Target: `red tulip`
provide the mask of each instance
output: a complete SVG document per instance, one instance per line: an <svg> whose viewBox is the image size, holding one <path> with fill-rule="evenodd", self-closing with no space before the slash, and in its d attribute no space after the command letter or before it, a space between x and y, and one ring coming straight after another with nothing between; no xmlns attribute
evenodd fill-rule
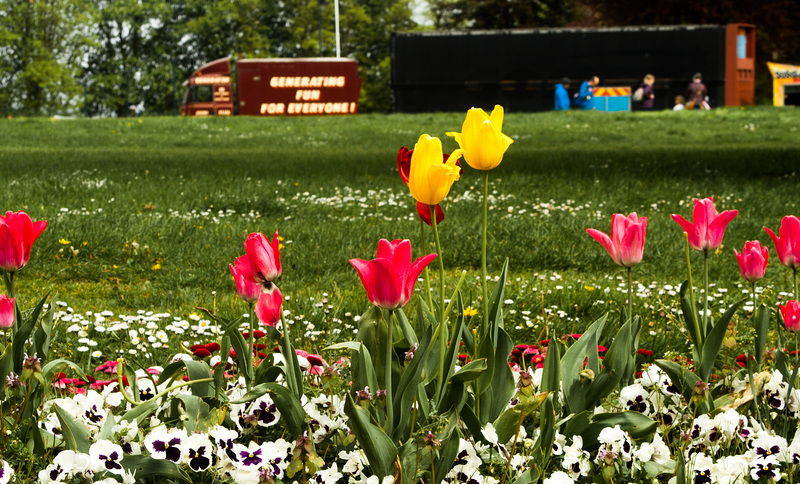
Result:
<svg viewBox="0 0 800 484"><path fill-rule="evenodd" d="M800 332L800 303L796 300L790 300L784 305L780 305L779 310L783 318L786 329L791 332L795 333Z"/></svg>
<svg viewBox="0 0 800 484"><path fill-rule="evenodd" d="M9 298L4 294L0 296L0 328L10 328L14 325L15 321L15 317L14 304L15 298Z"/></svg>
<svg viewBox="0 0 800 484"><path fill-rule="evenodd" d="M262 291L255 306L255 312L257 317L261 323L267 326L275 326L280 319L281 315L281 309L283 298L281 292L273 283L269 289L265 288Z"/></svg>
<svg viewBox="0 0 800 484"><path fill-rule="evenodd" d="M750 282L754 282L759 280L764 277L765 270L768 262L768 248L762 246L759 241L746 241L742 254L734 250L735 255L739 264L741 274L744 279Z"/></svg>
<svg viewBox="0 0 800 484"><path fill-rule="evenodd" d="M729 222L735 218L738 214L738 210L723 211L720 215L715 208L712 197L701 200L694 199L693 223L689 222L680 215L673 214L672 217L684 230L688 235L688 240L689 244L693 249L706 252L717 249L721 245L725 229Z"/></svg>
<svg viewBox="0 0 800 484"><path fill-rule="evenodd" d="M596 229L587 229L587 233L600 243L604 247L615 262L623 267L633 267L642 260L647 221L646 217L639 218L634 211L628 217L618 214L613 214L611 232L610 236Z"/></svg>
<svg viewBox="0 0 800 484"><path fill-rule="evenodd" d="M351 259L350 263L355 267L366 290L371 303L381 308L394 309L405 306L410 300L414 285L422 270L435 258L437 254L430 254L419 258L412 263L411 244L409 240L395 240L391 242L381 238L378 248L376 258L369 261L358 259Z"/></svg>
<svg viewBox="0 0 800 484"><path fill-rule="evenodd" d="M281 269L279 248L280 244L277 230L271 243L262 233L251 233L248 237L245 242L246 255L249 261L250 266L254 281L267 286L281 275Z"/></svg>
<svg viewBox="0 0 800 484"><path fill-rule="evenodd" d="M0 268L10 272L16 271L24 267L28 262L32 246L47 225L47 221L32 222L30 218L26 213L21 211L16 213L8 211L4 217L0 215Z"/></svg>
<svg viewBox="0 0 800 484"><path fill-rule="evenodd" d="M800 264L800 220L795 216L785 216L782 220L781 226L779 231L780 237L776 236L774 232L766 227L763 227L773 240L775 245L775 249L781 264L789 268L796 269Z"/></svg>
<svg viewBox="0 0 800 484"><path fill-rule="evenodd" d="M238 297L246 302L251 303L257 301L261 293L261 285L257 283L253 275L247 255L236 258L234 264L229 264L230 270L234 278Z"/></svg>
<svg viewBox="0 0 800 484"><path fill-rule="evenodd" d="M432 220L430 210L430 206L420 202L417 202L417 212L420 217L427 225L432 226ZM436 221L437 225L442 223L445 217L443 210L440 204L435 206Z"/></svg>

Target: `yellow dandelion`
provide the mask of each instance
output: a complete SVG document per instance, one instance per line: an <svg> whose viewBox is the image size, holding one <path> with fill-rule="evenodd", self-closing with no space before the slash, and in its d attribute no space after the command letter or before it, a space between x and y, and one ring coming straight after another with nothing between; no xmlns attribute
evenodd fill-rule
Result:
<svg viewBox="0 0 800 484"><path fill-rule="evenodd" d="M585 290L589 291L593 291L595 288L592 286L586 285L584 286Z"/></svg>
<svg viewBox="0 0 800 484"><path fill-rule="evenodd" d="M160 270L161 268L161 264L159 263L157 263L152 266L152 270Z"/></svg>
<svg viewBox="0 0 800 484"><path fill-rule="evenodd" d="M465 308L463 313L465 317L471 317L477 314L477 309L470 307L466 307L468 308Z"/></svg>
<svg viewBox="0 0 800 484"><path fill-rule="evenodd" d="M63 239L59 239L59 243L63 245L69 245L71 242L68 240L61 238Z"/></svg>

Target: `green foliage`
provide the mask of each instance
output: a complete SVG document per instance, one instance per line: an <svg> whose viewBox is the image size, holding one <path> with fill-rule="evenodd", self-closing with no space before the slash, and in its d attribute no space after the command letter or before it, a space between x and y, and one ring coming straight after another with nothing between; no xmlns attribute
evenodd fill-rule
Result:
<svg viewBox="0 0 800 484"><path fill-rule="evenodd" d="M80 61L88 51L91 41L85 29L91 22L87 0L59 0L43 2L22 2L14 0L1 0L0 6L0 53L4 60L0 65L0 111L4 115L14 112L29 115L51 115L75 108L75 97L80 91L79 79L82 75Z"/></svg>

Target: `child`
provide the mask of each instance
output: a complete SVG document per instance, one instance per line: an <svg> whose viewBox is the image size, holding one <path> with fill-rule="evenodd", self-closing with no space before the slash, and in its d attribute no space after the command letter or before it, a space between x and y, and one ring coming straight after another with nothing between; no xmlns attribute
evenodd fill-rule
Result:
<svg viewBox="0 0 800 484"><path fill-rule="evenodd" d="M675 98L675 105L673 108L674 111L680 111L685 109L685 98L681 95L677 95Z"/></svg>

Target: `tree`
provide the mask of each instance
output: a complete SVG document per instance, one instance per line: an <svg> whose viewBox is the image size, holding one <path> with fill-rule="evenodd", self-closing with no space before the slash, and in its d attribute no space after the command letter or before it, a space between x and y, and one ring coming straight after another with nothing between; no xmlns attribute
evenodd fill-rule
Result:
<svg viewBox="0 0 800 484"><path fill-rule="evenodd" d="M436 29L499 29L545 27L556 27L563 26L574 18L575 14L572 0L428 0Z"/></svg>
<svg viewBox="0 0 800 484"><path fill-rule="evenodd" d="M0 55L4 60L0 65L0 106L7 111L33 115L52 114L68 111L76 106L78 95L81 91L79 80L81 76L80 62L85 55L91 37L84 28L87 24L86 6L82 0L58 0L36 1L0 0Z"/></svg>

